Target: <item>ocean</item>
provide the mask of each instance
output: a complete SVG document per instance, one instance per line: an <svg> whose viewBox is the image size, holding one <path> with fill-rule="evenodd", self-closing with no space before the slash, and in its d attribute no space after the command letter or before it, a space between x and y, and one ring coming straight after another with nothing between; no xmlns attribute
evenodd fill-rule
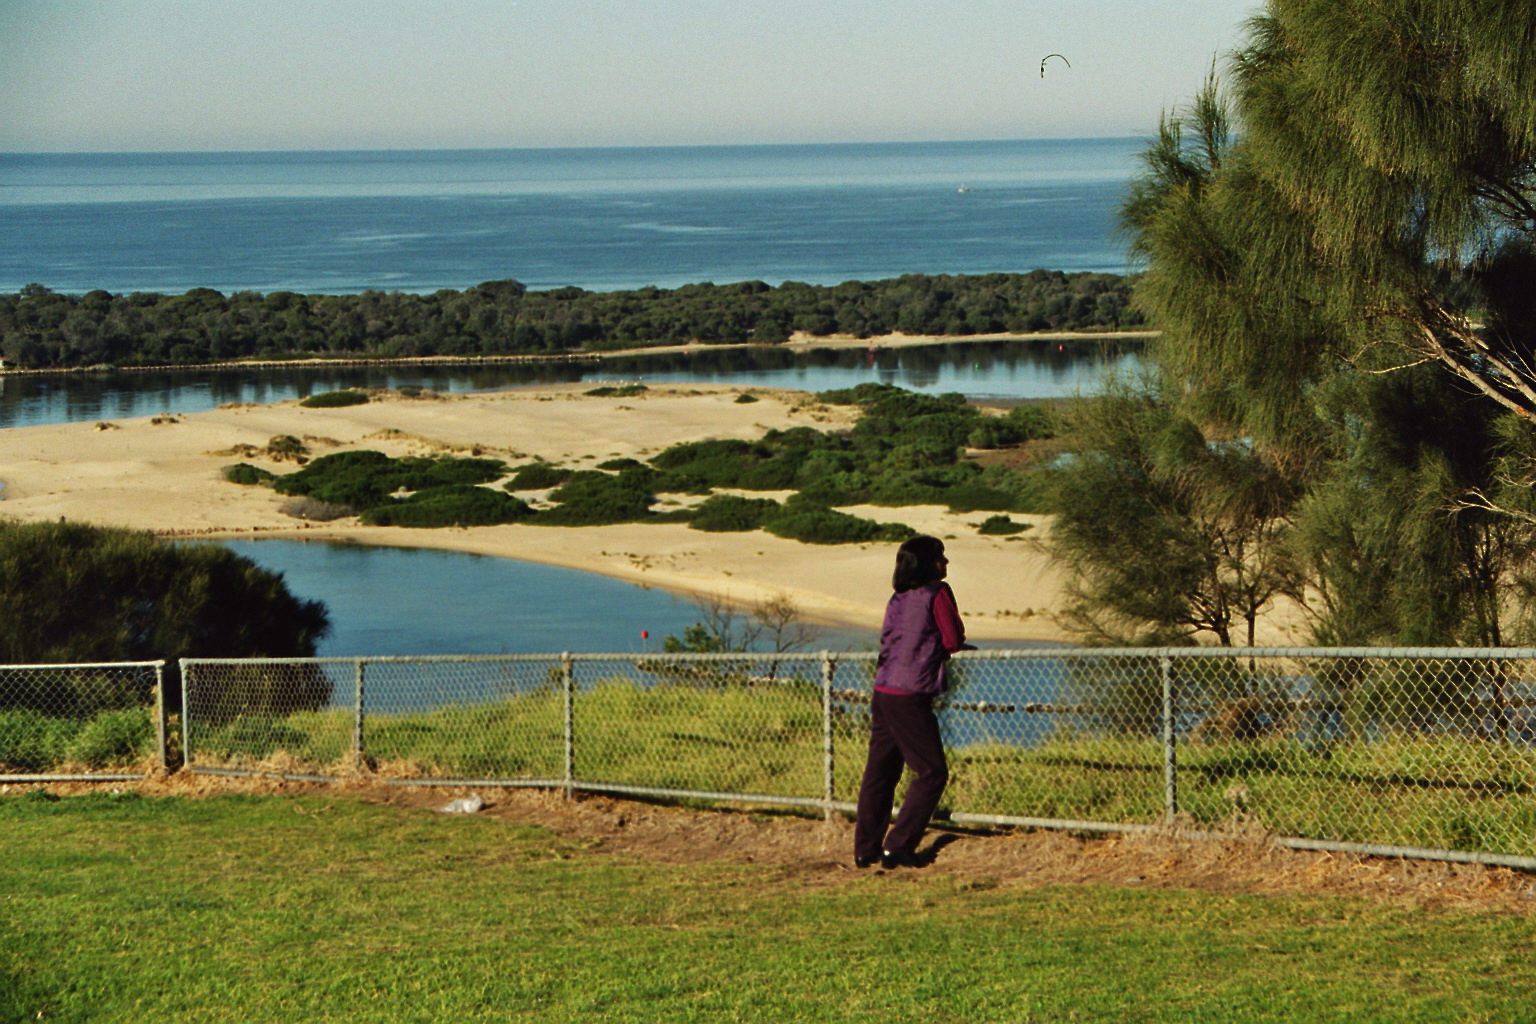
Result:
<svg viewBox="0 0 1536 1024"><path fill-rule="evenodd" d="M512 277L537 290L571 285L596 290L750 280L823 284L921 274L1023 272L1034 270L1125 272L1126 252L1115 231L1115 212L1144 141L1125 138L970 142L516 150L100 154L0 154L0 293L35 283L60 292L183 292L193 289L350 293L373 289L424 293Z"/></svg>

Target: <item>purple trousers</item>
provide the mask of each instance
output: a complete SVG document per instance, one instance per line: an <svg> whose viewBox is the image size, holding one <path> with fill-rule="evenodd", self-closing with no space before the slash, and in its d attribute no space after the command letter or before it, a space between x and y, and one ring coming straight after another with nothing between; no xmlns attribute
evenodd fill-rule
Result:
<svg viewBox="0 0 1536 1024"><path fill-rule="evenodd" d="M883 851L913 851L923 834L947 784L948 769L931 694L893 695L876 691L872 695L869 751L858 800L855 833L855 857L873 860ZM894 794L905 766L915 772L894 824L890 820Z"/></svg>

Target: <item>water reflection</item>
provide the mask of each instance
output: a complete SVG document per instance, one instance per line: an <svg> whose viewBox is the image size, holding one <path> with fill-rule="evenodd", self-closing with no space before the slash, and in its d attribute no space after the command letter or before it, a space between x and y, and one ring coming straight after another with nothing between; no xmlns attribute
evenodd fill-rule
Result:
<svg viewBox="0 0 1536 1024"><path fill-rule="evenodd" d="M1094 390L1104 370L1127 372L1139 365L1141 345L1127 342L1066 345L1050 342L1000 341L870 350L699 349L686 353L612 358L601 363L464 366L316 366L252 369L186 369L132 373L110 372L0 378L0 427L116 419L170 413L192 413L234 402L266 404L348 387L387 388L416 385L440 392L463 393L559 382L636 380L653 383L721 383L818 391L878 381L928 393L959 392L981 401L1057 398Z"/></svg>

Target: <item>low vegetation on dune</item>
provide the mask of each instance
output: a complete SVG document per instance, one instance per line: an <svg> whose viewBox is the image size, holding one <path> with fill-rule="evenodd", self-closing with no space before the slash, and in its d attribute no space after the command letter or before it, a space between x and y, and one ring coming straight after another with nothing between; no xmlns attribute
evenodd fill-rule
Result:
<svg viewBox="0 0 1536 1024"><path fill-rule="evenodd" d="M1003 415L991 415L967 404L961 395L926 396L887 385L862 385L817 396L823 403L859 406L861 416L851 430L836 432L804 427L768 431L757 440L715 439L677 444L648 459L611 459L589 470L536 461L512 468L498 459L443 456L392 458L378 451L360 450L321 456L280 477L246 462L225 468L225 478L237 484L270 486L299 500L284 509L301 518L328 519L354 514L367 524L423 527L488 525L516 522L553 526L583 526L638 522L688 522L693 528L717 532L762 530L807 543L829 544L901 541L914 534L909 527L864 518L839 510L849 505L944 505L955 511L1038 512L1049 506L1048 473L978 463L967 451L995 449L1054 437L1059 419L1045 408L1025 404ZM658 511L658 494L704 498L694 505ZM793 491L788 499L744 497L731 491ZM518 493L546 492L535 506Z"/></svg>

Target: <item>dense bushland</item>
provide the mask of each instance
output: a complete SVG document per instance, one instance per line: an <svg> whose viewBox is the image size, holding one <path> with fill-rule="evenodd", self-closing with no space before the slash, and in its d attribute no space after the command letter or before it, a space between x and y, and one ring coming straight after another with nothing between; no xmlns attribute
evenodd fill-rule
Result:
<svg viewBox="0 0 1536 1024"><path fill-rule="evenodd" d="M579 349L617 349L649 344L782 342L797 330L820 336L842 333L865 337L891 333L950 335L1066 329L1101 330L1140 327L1141 315L1129 307L1134 279L1114 275L1036 270L1026 274L907 276L890 280L821 286L790 282L774 287L758 281L596 293L573 287L530 293L517 281L489 282L463 291L443 290L427 295L369 290L355 295L238 292L228 296L202 287L177 296L152 293L63 295L36 284L0 297L0 352L10 364L23 367L128 366L201 363L250 358L323 357L399 357L564 352Z"/></svg>

